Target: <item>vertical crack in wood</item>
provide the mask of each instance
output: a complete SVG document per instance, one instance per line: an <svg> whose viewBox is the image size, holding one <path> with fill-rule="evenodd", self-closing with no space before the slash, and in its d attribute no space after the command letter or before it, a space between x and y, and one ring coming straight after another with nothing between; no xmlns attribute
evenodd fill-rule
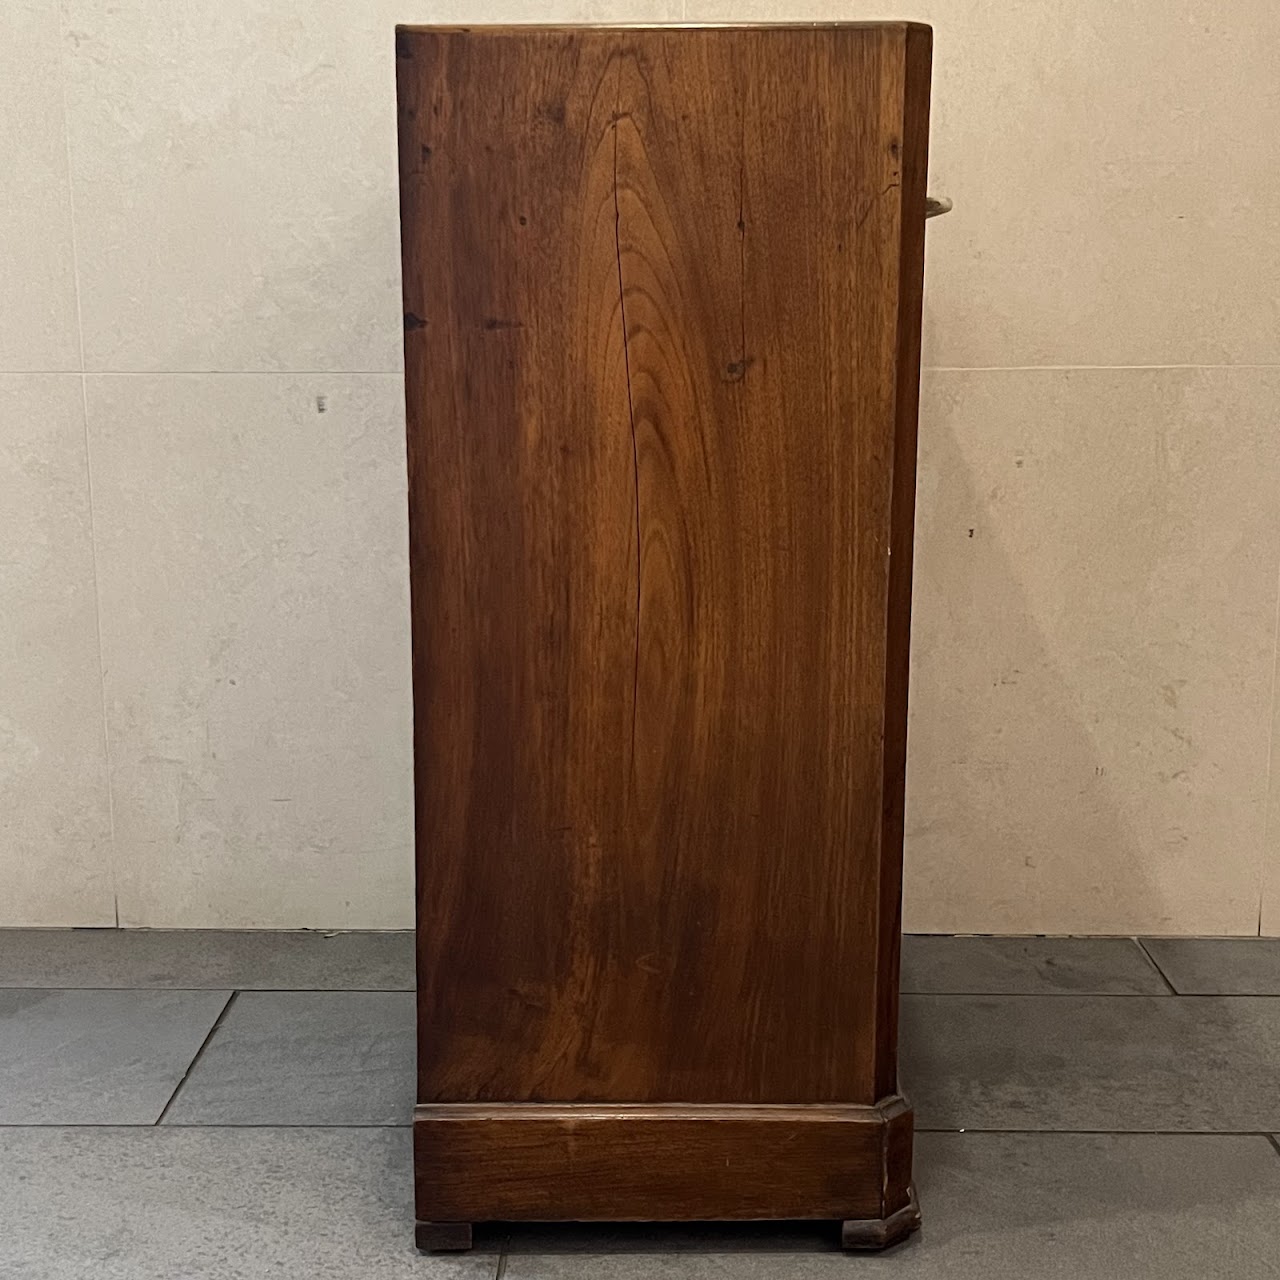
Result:
<svg viewBox="0 0 1280 1280"><path fill-rule="evenodd" d="M640 651L641 595L641 566L642 562L640 492L637 437L631 377L620 234L620 210L618 184L618 124L621 117L621 95L622 59L619 55L618 68L618 89L613 120L613 194L615 218L615 245L630 430L632 451L636 550L635 626L635 644L633 664L633 697L631 713L630 740L631 767L634 772Z"/></svg>
<svg viewBox="0 0 1280 1280"><path fill-rule="evenodd" d="M746 286L745 227L745 140L746 122L744 109L741 121L739 182L739 204L737 225L740 239L740 335L739 362L740 376L745 377L748 361L745 330Z"/></svg>

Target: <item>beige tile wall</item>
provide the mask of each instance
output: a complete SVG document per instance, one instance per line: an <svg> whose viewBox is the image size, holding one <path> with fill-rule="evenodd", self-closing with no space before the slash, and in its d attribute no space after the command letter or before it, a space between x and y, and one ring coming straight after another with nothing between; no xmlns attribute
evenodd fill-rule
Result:
<svg viewBox="0 0 1280 1280"><path fill-rule="evenodd" d="M313 0L9 0L0 13L0 159L10 195L0 207L0 774L0 924L393 927L411 920L411 802L392 31L394 21L703 21L899 17L936 26L932 184L958 207L929 231L905 921L925 931L1280 932L1280 799L1269 791L1280 549L1276 406L1280 385L1280 81L1274 74L1280 12L1259 0L1229 6L912 0L898 8L750 0L565 0L535 9L524 0Z"/></svg>
<svg viewBox="0 0 1280 1280"><path fill-rule="evenodd" d="M406 923L412 868L407 540L400 382L395 376L342 374L103 375L87 379L108 735L111 751L121 923L126 925L280 927L317 923L332 927L392 928Z"/></svg>
<svg viewBox="0 0 1280 1280"><path fill-rule="evenodd" d="M106 926L114 923L112 856L93 560L81 386L76 375L0 373L0 668L0 922Z"/></svg>
<svg viewBox="0 0 1280 1280"><path fill-rule="evenodd" d="M927 371L924 378L917 536L906 906L907 927L930 931L1256 933L1270 752L1277 585L1280 368L1043 369Z"/></svg>

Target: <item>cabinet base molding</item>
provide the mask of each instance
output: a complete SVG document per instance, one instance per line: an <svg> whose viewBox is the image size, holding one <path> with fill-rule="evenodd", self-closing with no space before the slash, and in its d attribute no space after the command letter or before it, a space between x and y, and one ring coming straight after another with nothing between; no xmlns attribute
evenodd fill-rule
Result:
<svg viewBox="0 0 1280 1280"><path fill-rule="evenodd" d="M675 1104L422 1104L415 1109L414 1134L418 1247L430 1250L466 1249L470 1244L470 1223L484 1221L664 1221L818 1219L841 1221L845 1248L878 1248L894 1244L918 1224L919 1213L910 1181L912 1113L902 1096L894 1095L875 1105L791 1104L749 1105Z"/></svg>

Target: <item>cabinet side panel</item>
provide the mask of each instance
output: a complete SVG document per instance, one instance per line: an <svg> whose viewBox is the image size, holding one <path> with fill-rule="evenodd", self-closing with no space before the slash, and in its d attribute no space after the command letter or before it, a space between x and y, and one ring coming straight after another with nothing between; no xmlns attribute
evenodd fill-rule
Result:
<svg viewBox="0 0 1280 1280"><path fill-rule="evenodd" d="M400 59L419 823L420 1097L425 1101L874 1102L878 1094L888 930L884 873L886 643L895 635L889 565L899 385L906 28L860 28L406 33Z"/></svg>

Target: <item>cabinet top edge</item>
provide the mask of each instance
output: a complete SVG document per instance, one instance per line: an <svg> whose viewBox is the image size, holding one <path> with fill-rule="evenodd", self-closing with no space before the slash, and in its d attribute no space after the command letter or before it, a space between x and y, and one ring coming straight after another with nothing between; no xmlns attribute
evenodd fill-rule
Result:
<svg viewBox="0 0 1280 1280"><path fill-rule="evenodd" d="M486 24L396 24L396 35L432 34L507 35L527 32L550 33L598 32L622 34L639 31L726 31L783 32L839 30L889 32L919 32L932 34L932 26L920 22L887 20L847 22L838 21L731 23L698 22L650 23L510 23Z"/></svg>

